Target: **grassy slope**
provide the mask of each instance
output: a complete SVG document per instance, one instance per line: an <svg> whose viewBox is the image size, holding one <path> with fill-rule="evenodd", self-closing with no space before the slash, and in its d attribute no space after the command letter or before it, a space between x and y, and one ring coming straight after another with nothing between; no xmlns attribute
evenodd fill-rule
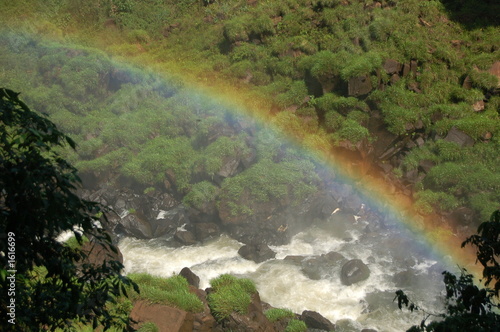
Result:
<svg viewBox="0 0 500 332"><path fill-rule="evenodd" d="M143 67L176 75L189 82L226 96L237 97L237 102L266 117L273 116L273 121L306 144L327 150L343 145L362 155L377 138L367 131L368 121L373 112L380 113L388 131L402 139L407 136L435 134L442 138L453 125L476 139L474 148L461 148L438 140L427 140L424 146L401 153L394 171L396 177L417 169L421 160L432 160L436 165L424 179L416 184L418 207L421 213L448 211L463 205L473 208L485 218L498 203L500 169L496 161L499 149L499 95L489 98L496 83L491 77L475 69L485 70L500 58L500 33L493 14L477 22L477 13L448 12L442 2L411 0L371 2L354 1L215 1L209 4L199 1L136 1L132 0L84 2L72 1L39 2L26 0L5 5L3 20L16 29L21 26L30 31L56 40L99 48L118 58L123 57ZM386 59L393 59L403 63L418 62L417 74L390 84L382 66ZM374 89L368 95L355 98L346 96L346 84L349 79L366 74L375 87L381 82L386 84L385 90ZM472 104L484 98L488 100L484 112L472 112ZM466 75L472 78L473 89L468 90L461 87ZM417 86L421 93L415 93L409 88ZM63 121L71 118L71 114L61 116ZM489 12L496 12L491 2ZM424 129L415 129L422 122ZM492 139L483 139L489 133Z"/></svg>

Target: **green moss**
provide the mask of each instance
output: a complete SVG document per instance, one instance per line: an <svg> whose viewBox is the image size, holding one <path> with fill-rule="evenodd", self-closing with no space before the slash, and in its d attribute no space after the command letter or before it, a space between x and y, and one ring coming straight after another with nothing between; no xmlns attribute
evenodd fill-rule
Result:
<svg viewBox="0 0 500 332"><path fill-rule="evenodd" d="M142 324L138 330L136 331L139 332L158 332L159 330L158 326L155 323L151 322L147 322L143 324Z"/></svg>
<svg viewBox="0 0 500 332"><path fill-rule="evenodd" d="M68 239L65 243L66 246L73 249L81 248L84 244L90 241L84 234L80 239L77 239L76 235Z"/></svg>
<svg viewBox="0 0 500 332"><path fill-rule="evenodd" d="M221 187L221 199L231 203L233 208L233 215L238 215L244 212L248 214L252 211L249 207L254 202L262 202L276 199L287 200L296 205L316 190L312 182L318 180L317 176L314 172L314 166L311 162L304 160L293 160L276 163L264 158L243 172L234 177L225 179ZM241 205L235 204L245 191L249 196L248 205Z"/></svg>
<svg viewBox="0 0 500 332"><path fill-rule="evenodd" d="M448 193L428 190L417 192L415 196L416 198L415 206L418 211L424 214L429 214L436 211L437 208L440 211L449 211L459 206L459 202L456 197Z"/></svg>
<svg viewBox="0 0 500 332"><path fill-rule="evenodd" d="M286 328L285 327L285 332L303 332L307 331L307 327L304 321L293 319L291 320L290 320Z"/></svg>
<svg viewBox="0 0 500 332"><path fill-rule="evenodd" d="M189 206L193 207L197 209L201 209L204 204L210 202L214 201L218 192L219 192L218 187L207 181L203 181L193 185L187 195L183 199L183 203Z"/></svg>
<svg viewBox="0 0 500 332"><path fill-rule="evenodd" d="M295 314L290 310L289 309L271 308L264 313L268 320L272 322L275 322L285 318L291 318L295 317Z"/></svg>
<svg viewBox="0 0 500 332"><path fill-rule="evenodd" d="M213 291L207 297L208 302L213 314L218 320L222 320L228 317L233 312L244 314L246 314L251 301L251 295L257 292L254 283L248 279L239 279L226 273L210 281Z"/></svg>
<svg viewBox="0 0 500 332"><path fill-rule="evenodd" d="M141 299L147 300L151 303L155 303L171 305L186 311L193 312L201 312L203 309L203 304L195 294L189 292L188 281L183 277L178 275L168 278L163 278L145 274L129 274L128 277L135 282L136 282L139 287L140 293L131 292L130 297L132 300Z"/></svg>

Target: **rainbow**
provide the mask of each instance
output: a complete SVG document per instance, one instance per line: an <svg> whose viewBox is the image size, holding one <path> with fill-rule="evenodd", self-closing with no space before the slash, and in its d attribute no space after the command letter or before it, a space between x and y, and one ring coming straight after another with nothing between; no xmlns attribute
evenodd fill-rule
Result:
<svg viewBox="0 0 500 332"><path fill-rule="evenodd" d="M141 72L156 72L161 74L166 81L181 82L182 86L189 91L193 99L207 100L222 105L227 109L232 110L238 114L242 114L261 126L270 127L282 134L284 139L298 148L307 156L313 157L329 169L335 173L337 179L354 187L361 196L366 205L382 214L392 221L394 227L398 227L406 231L408 236L414 239L417 246L424 248L431 255L453 270L458 265L465 268L470 272L478 273L479 266L475 265L475 254L471 248L460 249L460 244L464 240L454 235L450 227L436 216L422 216L414 212L412 199L401 194L394 193L385 179L365 176L357 169L353 168L349 160L341 156L332 153L324 134L320 132L315 140L316 144L306 144L284 128L279 127L273 123L274 116L269 101L251 91L244 84L236 85L226 82L214 73L208 72L190 71L181 64L177 64L173 61L153 63L144 60L145 54L139 50L136 54L123 56L115 54L110 54L111 59L122 66L126 64L134 68L139 67ZM56 47L80 48L78 45L65 44L46 37L43 42L51 43Z"/></svg>

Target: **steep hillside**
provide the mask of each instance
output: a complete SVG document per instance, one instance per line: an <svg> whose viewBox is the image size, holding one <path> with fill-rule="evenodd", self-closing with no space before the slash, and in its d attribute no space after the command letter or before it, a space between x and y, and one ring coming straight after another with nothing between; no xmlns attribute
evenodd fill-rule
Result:
<svg viewBox="0 0 500 332"><path fill-rule="evenodd" d="M499 5L495 1L469 2L469 7L460 6L460 1L385 0L379 1L338 0L236 1L167 1L109 0L77 1L67 0L42 2L26 0L3 4L2 19L11 31L2 33L10 42L3 45L1 84L25 92L42 110L53 114L54 121L79 138L81 167L91 169L100 168L118 160L123 170L147 185L156 181L127 155L130 151L153 151L157 144L169 145L150 138L191 127L164 119L170 125L153 133L143 131L139 119L127 111L135 102L130 99L143 93L130 85L114 98L110 108L95 110L100 98L108 98L114 91L108 74L110 64L81 48L77 51L61 48L32 52L42 36L47 40L96 47L113 56L162 73L172 73L187 82L205 86L222 94L238 93L248 108L272 118L273 122L307 146L347 158L350 171L358 175L383 178L394 185L393 190L415 199L418 213L450 215L464 224L486 219L500 202L500 169L497 161L500 149L499 93L500 49ZM109 117L110 112L124 115L121 126ZM93 134L86 134L97 123L108 123ZM183 181L182 171L174 169L177 181ZM85 117L90 129L84 129L80 117ZM59 100L53 110L42 108ZM133 83L133 78L122 78L116 81ZM68 90L57 91L54 82ZM150 87L159 91L158 84L153 82ZM153 96L149 102L159 103Z"/></svg>

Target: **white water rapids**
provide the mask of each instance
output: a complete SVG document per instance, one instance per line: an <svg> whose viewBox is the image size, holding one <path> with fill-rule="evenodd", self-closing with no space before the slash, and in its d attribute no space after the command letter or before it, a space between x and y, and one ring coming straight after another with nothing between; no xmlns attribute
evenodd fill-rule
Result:
<svg viewBox="0 0 500 332"><path fill-rule="evenodd" d="M373 328L380 332L403 331L422 320L423 314L399 310L393 301L397 287L393 278L395 274L410 269L414 272L413 284L403 289L419 306L430 310L441 307L441 292L444 288L441 276L442 266L417 250L403 246L390 249L384 247L390 239L402 235L393 230L379 233L375 236L364 236L359 227L348 230L342 237L336 236L327 228L314 226L305 231L294 236L289 244L270 247L277 253L275 258L259 264L244 259L238 255L237 251L243 244L223 235L218 238L200 245L181 247L175 247L165 239L142 240L131 238L123 238L118 245L124 256L125 273L144 272L154 275L168 277L180 272L181 268L188 267L200 277L200 288L209 287L209 281L221 274L227 273L252 279L256 284L262 300L275 307L288 308L297 313L307 310L317 311L337 325L337 331L359 331L364 328ZM358 258L367 264L371 272L370 276L367 280L348 286L342 285L340 281L340 268L334 269L320 280L311 280L301 270L301 266L283 258L289 255L311 256L325 254L332 251L339 252L348 259Z"/></svg>

